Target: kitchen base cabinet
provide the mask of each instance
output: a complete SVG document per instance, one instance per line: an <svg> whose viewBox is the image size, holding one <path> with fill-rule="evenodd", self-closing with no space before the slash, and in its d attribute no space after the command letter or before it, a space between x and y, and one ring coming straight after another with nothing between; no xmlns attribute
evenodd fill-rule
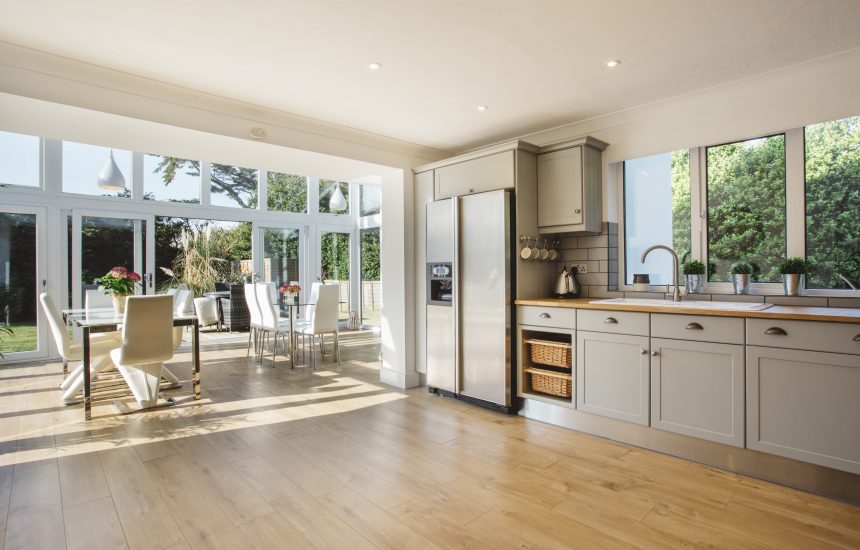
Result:
<svg viewBox="0 0 860 550"><path fill-rule="evenodd" d="M737 345L668 339L652 338L651 345L651 425L655 428L740 447L744 447L744 372L743 345Z"/></svg>
<svg viewBox="0 0 860 550"><path fill-rule="evenodd" d="M649 425L649 359L648 355L649 339L645 336L640 336L581 331L577 332L576 361L576 408L581 411L596 414L645 425Z"/></svg>
<svg viewBox="0 0 860 550"><path fill-rule="evenodd" d="M747 448L860 474L860 364L860 356L854 355L747 346Z"/></svg>

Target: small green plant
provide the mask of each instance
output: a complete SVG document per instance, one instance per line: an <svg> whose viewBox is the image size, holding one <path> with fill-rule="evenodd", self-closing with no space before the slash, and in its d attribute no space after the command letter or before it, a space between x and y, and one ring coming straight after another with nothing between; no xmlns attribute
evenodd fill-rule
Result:
<svg viewBox="0 0 860 550"><path fill-rule="evenodd" d="M731 274L754 274L755 270L752 264L744 261L733 263L730 269Z"/></svg>
<svg viewBox="0 0 860 550"><path fill-rule="evenodd" d="M779 264L779 272L782 274L808 274L810 266L808 262L804 259L800 257L792 257L784 260Z"/></svg>
<svg viewBox="0 0 860 550"><path fill-rule="evenodd" d="M682 267L682 271L684 275L701 275L705 274L706 268L704 264L700 261L692 260L694 261L685 262Z"/></svg>

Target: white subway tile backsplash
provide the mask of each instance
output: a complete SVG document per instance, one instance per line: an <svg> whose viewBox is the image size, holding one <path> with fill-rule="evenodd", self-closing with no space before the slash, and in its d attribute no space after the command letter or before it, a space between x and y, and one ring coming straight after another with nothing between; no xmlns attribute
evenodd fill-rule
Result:
<svg viewBox="0 0 860 550"><path fill-rule="evenodd" d="M605 260L609 259L609 253L610 251L606 248L589 248L587 254L588 260Z"/></svg>

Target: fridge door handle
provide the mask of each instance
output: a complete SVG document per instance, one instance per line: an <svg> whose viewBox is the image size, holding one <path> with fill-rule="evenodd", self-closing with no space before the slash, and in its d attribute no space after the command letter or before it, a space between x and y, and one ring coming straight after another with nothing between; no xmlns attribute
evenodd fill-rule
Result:
<svg viewBox="0 0 860 550"><path fill-rule="evenodd" d="M460 210L459 197L456 196L452 198L453 214L453 261L451 278L452 282L452 302L454 325L454 345L455 393L459 394L462 387L462 378L460 342L460 319L461 315L460 306L460 219Z"/></svg>

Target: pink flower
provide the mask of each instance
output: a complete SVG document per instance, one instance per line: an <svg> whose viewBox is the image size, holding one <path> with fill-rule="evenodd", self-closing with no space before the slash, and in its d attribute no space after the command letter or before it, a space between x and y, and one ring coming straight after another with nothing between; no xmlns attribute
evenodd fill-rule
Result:
<svg viewBox="0 0 860 550"><path fill-rule="evenodd" d="M117 266L112 268L108 274L113 277L118 278L128 278L128 272L127 268L121 266Z"/></svg>
<svg viewBox="0 0 860 550"><path fill-rule="evenodd" d="M141 276L135 272L129 272L128 274L128 278L136 282L140 282L141 280Z"/></svg>

